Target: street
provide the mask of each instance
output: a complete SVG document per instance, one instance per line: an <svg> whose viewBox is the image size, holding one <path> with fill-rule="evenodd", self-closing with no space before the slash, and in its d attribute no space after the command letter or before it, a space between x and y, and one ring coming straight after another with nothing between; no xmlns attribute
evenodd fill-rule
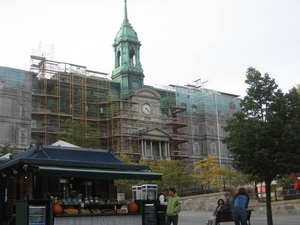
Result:
<svg viewBox="0 0 300 225"><path fill-rule="evenodd" d="M205 225L207 221L212 215L212 213L208 212L201 212L182 211L179 215L179 225ZM300 223L300 215L292 214L273 214L273 225L299 225ZM250 221L252 225L266 225L267 223L267 219L266 214L252 212L251 218ZM235 224L233 223L227 222L223 224Z"/></svg>

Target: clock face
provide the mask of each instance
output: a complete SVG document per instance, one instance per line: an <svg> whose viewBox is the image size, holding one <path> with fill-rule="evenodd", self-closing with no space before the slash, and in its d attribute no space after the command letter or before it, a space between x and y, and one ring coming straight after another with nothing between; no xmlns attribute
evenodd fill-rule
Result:
<svg viewBox="0 0 300 225"><path fill-rule="evenodd" d="M151 108L149 104L144 104L142 107L142 112L148 115L149 114L151 113Z"/></svg>

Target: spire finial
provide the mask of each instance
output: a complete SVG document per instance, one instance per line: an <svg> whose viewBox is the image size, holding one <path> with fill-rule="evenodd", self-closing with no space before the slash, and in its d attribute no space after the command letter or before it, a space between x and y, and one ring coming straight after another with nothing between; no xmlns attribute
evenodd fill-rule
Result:
<svg viewBox="0 0 300 225"><path fill-rule="evenodd" d="M128 21L126 20L128 20L127 11L127 0L124 0L125 5L124 10L124 20Z"/></svg>

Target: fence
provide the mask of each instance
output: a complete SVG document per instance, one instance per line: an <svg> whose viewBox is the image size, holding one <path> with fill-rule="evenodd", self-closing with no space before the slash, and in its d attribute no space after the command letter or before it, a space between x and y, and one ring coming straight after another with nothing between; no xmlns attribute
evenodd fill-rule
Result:
<svg viewBox="0 0 300 225"><path fill-rule="evenodd" d="M300 199L300 192L295 191L293 188L273 188L271 194L271 201L280 201L287 200ZM186 189L177 189L178 193L181 197L188 196L198 195L221 192L220 189L213 189L205 190L202 188L188 188ZM266 200L266 196L265 189L258 193L255 193L253 188L253 192L248 193L249 197L253 200L257 200L259 202L265 202ZM232 196L236 193L237 190L229 190L225 190L230 192ZM224 191L223 188L221 191Z"/></svg>

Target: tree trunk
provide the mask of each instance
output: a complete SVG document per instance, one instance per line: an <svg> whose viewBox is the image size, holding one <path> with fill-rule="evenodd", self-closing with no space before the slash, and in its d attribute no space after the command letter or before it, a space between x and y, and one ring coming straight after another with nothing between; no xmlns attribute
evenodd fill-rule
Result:
<svg viewBox="0 0 300 225"><path fill-rule="evenodd" d="M267 219L267 225L273 225L272 213L271 198L271 181L265 181L266 189L266 203Z"/></svg>

